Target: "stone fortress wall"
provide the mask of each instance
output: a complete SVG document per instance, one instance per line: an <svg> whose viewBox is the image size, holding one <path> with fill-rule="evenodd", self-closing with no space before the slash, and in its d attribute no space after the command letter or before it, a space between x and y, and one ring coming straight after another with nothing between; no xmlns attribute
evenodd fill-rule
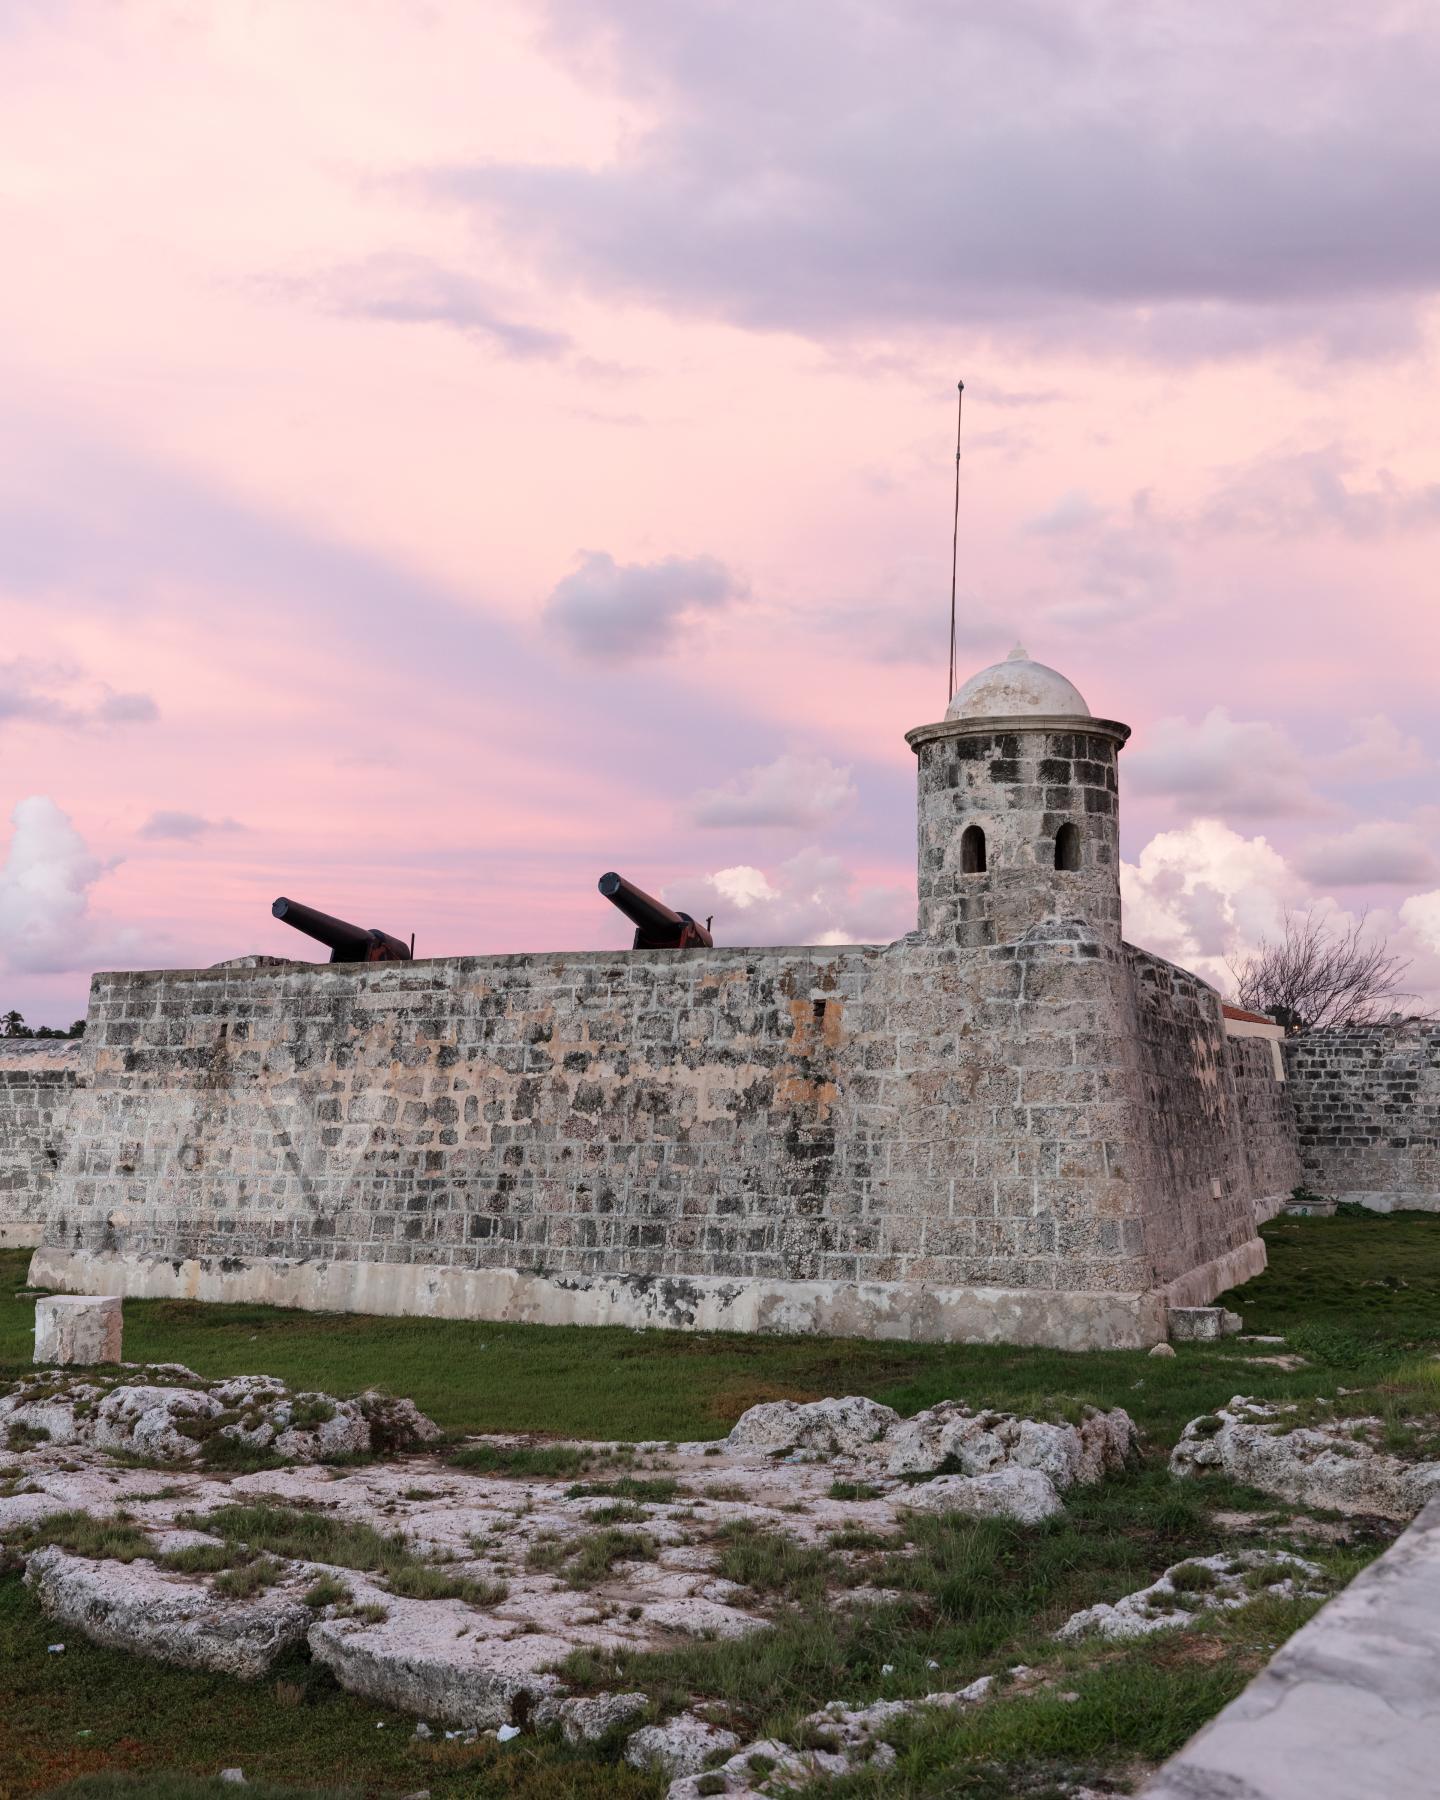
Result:
<svg viewBox="0 0 1440 1800"><path fill-rule="evenodd" d="M89 1052L84 1040L26 1039L0 1039L0 1247L32 1246L40 1242L55 1174L62 1160L70 1129L70 1104L75 1087L88 1072Z"/></svg>
<svg viewBox="0 0 1440 1800"><path fill-rule="evenodd" d="M1396 1209L1440 1210L1440 1025L1412 1020L1354 1030L1301 1036L1285 1043L1285 1058L1295 1102L1304 1182L1317 1192L1384 1211Z"/></svg>
<svg viewBox="0 0 1440 1800"><path fill-rule="evenodd" d="M1128 960L1077 924L1056 924L976 953L906 941L882 948L653 951L97 976L89 1009L94 1081L78 1094L36 1278L91 1290L260 1298L381 1311L1061 1342L1150 1341L1164 1326L1158 1287L1253 1243L1234 1132L1226 1128L1223 1205L1203 1186L1184 1236L1175 1213L1151 1219L1149 1130L1135 1090L1179 1110L1201 1104L1185 1060L1139 1049L1125 1009ZM1182 1043L1192 1022L1178 1014L1155 1038ZM1157 1022L1172 1011L1168 992L1150 1010Z"/></svg>
<svg viewBox="0 0 1440 1800"><path fill-rule="evenodd" d="M1269 1043L1228 1036L1217 994L1194 976L1120 941L1115 762L1128 728L1095 718L1063 676L1016 658L967 682L943 723L918 729L920 930L888 946L554 954L371 965L282 964L98 975L60 1142L11 1134L46 1219L32 1278L71 1291L256 1299L359 1311L1104 1346L1155 1342L1169 1305L1201 1304L1265 1265L1254 1222L1299 1180L1286 1084Z"/></svg>

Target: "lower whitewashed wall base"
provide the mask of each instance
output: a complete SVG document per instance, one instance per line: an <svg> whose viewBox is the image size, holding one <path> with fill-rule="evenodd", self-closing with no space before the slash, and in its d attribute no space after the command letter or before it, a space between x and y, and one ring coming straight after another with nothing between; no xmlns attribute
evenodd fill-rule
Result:
<svg viewBox="0 0 1440 1800"><path fill-rule="evenodd" d="M752 1281L678 1277L578 1279L500 1270L470 1271L431 1265L363 1262L299 1263L275 1260L217 1263L41 1248L30 1262L30 1281L38 1286L74 1293L261 1303L311 1310L517 1322L848 1336L905 1341L1008 1343L1074 1350L1145 1347L1165 1339L1167 1306L1207 1304L1216 1294L1264 1270L1265 1248L1257 1242L1186 1275L1163 1290L1142 1293L924 1286L919 1284Z"/></svg>

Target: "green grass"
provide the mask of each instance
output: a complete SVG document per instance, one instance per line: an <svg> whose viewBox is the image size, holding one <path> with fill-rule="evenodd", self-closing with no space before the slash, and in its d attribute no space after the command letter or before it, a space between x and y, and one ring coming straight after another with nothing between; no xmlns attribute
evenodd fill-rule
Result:
<svg viewBox="0 0 1440 1800"><path fill-rule="evenodd" d="M588 1760L529 1734L504 1747L484 1738L474 1746L412 1740L413 1717L343 1693L323 1669L294 1654L258 1684L177 1669L88 1643L77 1631L64 1631L65 1655L46 1654L58 1634L14 1575L0 1578L0 1800L24 1800L84 1779L72 1800L237 1800L280 1800L318 1793L395 1797L426 1787L437 1800L658 1800L666 1784L619 1763ZM242 1766L250 1785L240 1790L213 1784L220 1768Z"/></svg>
<svg viewBox="0 0 1440 1800"><path fill-rule="evenodd" d="M1076 1354L1028 1349L571 1329L331 1316L252 1307L126 1302L127 1356L181 1361L207 1375L273 1372L300 1389L350 1395L375 1384L411 1396L451 1433L503 1431L612 1439L608 1453L559 1442L451 1447L454 1464L492 1475L571 1481L573 1493L619 1509L680 1498L669 1477L633 1468L635 1441L721 1437L744 1407L764 1399L862 1393L909 1413L951 1397L1043 1416L1073 1416L1082 1403L1125 1407L1149 1436L1140 1466L1096 1489L1071 1491L1064 1516L1037 1528L923 1516L905 1522L906 1556L890 1536L855 1531L812 1551L760 1532L733 1530L720 1548L726 1571L779 1608L776 1629L741 1641L693 1642L654 1652L573 1656L568 1670L579 1689L642 1687L660 1707L724 1699L742 1729L768 1730L834 1699L918 1696L1024 1660L1058 1666L1078 1702L1020 1696L898 1732L895 1771L856 1777L843 1792L892 1796L1039 1797L1053 1781L1120 1774L1169 1753L1235 1692L1314 1605L1259 1600L1183 1635L1131 1646L1057 1648L1050 1635L1070 1612L1148 1584L1167 1566L1255 1543L1217 1525L1217 1512L1246 1508L1282 1518L1297 1511L1219 1480L1173 1483L1164 1457L1185 1423L1244 1393L1312 1408L1353 1386L1345 1407L1376 1412L1387 1445L1414 1450L1440 1404L1440 1214L1276 1221L1264 1231L1273 1258L1268 1274L1225 1298L1253 1331L1281 1334L1311 1365L1293 1372L1246 1360L1266 1349L1237 1343L1181 1345L1175 1358L1150 1360L1143 1351ZM0 1578L0 1800L16 1800L90 1771L171 1768L203 1777L237 1763L254 1779L391 1796L428 1786L437 1800L659 1795L664 1785L615 1762L524 1740L465 1753L410 1744L409 1723L346 1696L298 1656L275 1684L254 1687L162 1668L74 1641L63 1658L46 1658L47 1627L13 1572ZM316 1511L247 1505L217 1513L237 1573L270 1556L312 1558L427 1587L459 1579L387 1537ZM562 1579L589 1586L648 1541L619 1514L580 1544L535 1547ZM19 1374L28 1359L32 1298L15 1295L25 1257L0 1252L0 1358ZM818 1569L839 1549L847 1551L847 1579L898 1590L896 1602L857 1612L822 1597ZM1365 1538L1344 1550L1295 1542L1341 1583L1380 1546ZM91 1544L126 1543L123 1520L108 1522ZM347 1604L322 1583L313 1603Z"/></svg>
<svg viewBox="0 0 1440 1800"><path fill-rule="evenodd" d="M525 1558L528 1569L554 1573L570 1587L580 1589L591 1587L606 1578L614 1567L621 1562L654 1560L657 1546L647 1534L607 1527L569 1539L539 1538L533 1542Z"/></svg>
<svg viewBox="0 0 1440 1800"><path fill-rule="evenodd" d="M1440 1333L1440 1214L1402 1212L1326 1218L1278 1218L1262 1229L1271 1259L1267 1272L1222 1300L1242 1311L1249 1331L1288 1335L1301 1331L1314 1349L1329 1344L1342 1363L1353 1365L1358 1355L1435 1339Z"/></svg>
<svg viewBox="0 0 1440 1800"><path fill-rule="evenodd" d="M71 1554L84 1557L110 1559L126 1563L152 1554L152 1546L146 1534L133 1524L119 1517L97 1518L81 1511L57 1511L14 1533L11 1539L26 1551L48 1545L54 1545Z"/></svg>
<svg viewBox="0 0 1440 1800"><path fill-rule="evenodd" d="M658 1504L673 1501L685 1491L677 1480L669 1477L644 1477L624 1476L614 1480L572 1485L568 1491L569 1498L611 1498L641 1503Z"/></svg>
<svg viewBox="0 0 1440 1800"><path fill-rule="evenodd" d="M51 1800L235 1800L235 1787L218 1779L159 1772L140 1776L107 1773L80 1777L52 1791ZM360 1800L356 1790L327 1787L298 1788L271 1782L251 1782L248 1778L244 1790L246 1800Z"/></svg>
<svg viewBox="0 0 1440 1800"><path fill-rule="evenodd" d="M271 1577L256 1570L275 1567L264 1563L262 1554L331 1564L379 1575L396 1596L420 1599L459 1599L478 1607L492 1606L506 1596L505 1584L484 1578L456 1574L415 1554L401 1534L384 1535L365 1523L344 1520L319 1511L262 1503L224 1506L202 1516L185 1516L186 1522L224 1538L231 1561L215 1563L231 1571L214 1584L223 1592L251 1591ZM177 1555L195 1555L201 1562L225 1553L207 1548Z"/></svg>

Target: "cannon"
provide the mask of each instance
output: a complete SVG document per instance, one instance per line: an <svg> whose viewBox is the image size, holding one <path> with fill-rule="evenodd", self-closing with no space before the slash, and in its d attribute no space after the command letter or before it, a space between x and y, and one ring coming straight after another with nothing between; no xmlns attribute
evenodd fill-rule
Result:
<svg viewBox="0 0 1440 1800"><path fill-rule="evenodd" d="M362 928L281 896L272 903L273 916L330 948L332 963L406 961L413 959L414 939L407 945L401 940L380 930Z"/></svg>
<svg viewBox="0 0 1440 1800"><path fill-rule="evenodd" d="M598 885L599 892L636 926L633 949L713 947L708 920L703 927L687 913L674 911L613 871L601 875Z"/></svg>

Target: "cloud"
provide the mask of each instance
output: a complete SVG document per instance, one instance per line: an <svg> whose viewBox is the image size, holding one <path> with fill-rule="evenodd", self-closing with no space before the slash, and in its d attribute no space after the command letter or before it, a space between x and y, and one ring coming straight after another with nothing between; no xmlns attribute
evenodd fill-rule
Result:
<svg viewBox="0 0 1440 1800"><path fill-rule="evenodd" d="M546 622L563 634L580 654L601 659L624 661L663 654L680 640L682 627L700 613L722 610L745 592L745 584L719 560L708 556L688 558L670 557L648 564L618 564L607 552L584 552L578 569L557 584L543 608Z"/></svg>
<svg viewBox="0 0 1440 1800"><path fill-rule="evenodd" d="M94 933L89 914L90 890L105 871L105 865L90 852L68 817L49 797L33 796L18 802L11 817L13 829L5 863L0 869L0 940L7 967L14 972L35 973L69 970L85 964Z"/></svg>
<svg viewBox="0 0 1440 1800"><path fill-rule="evenodd" d="M1146 741L1126 759L1126 779L1133 792L1167 795L1202 810L1244 817L1267 817L1312 813L1324 809L1312 786L1312 771L1284 728L1268 722L1234 720L1224 706L1216 706L1196 725L1183 718L1162 718L1151 728Z"/></svg>
<svg viewBox="0 0 1440 1800"><path fill-rule="evenodd" d="M767 764L750 768L724 787L699 791L692 802L692 820L699 827L816 827L855 803L857 796L849 768L838 766L821 757L806 757L786 754Z"/></svg>
<svg viewBox="0 0 1440 1800"><path fill-rule="evenodd" d="M212 831L232 832L244 829L237 821L227 818L212 820L191 812L172 810L156 810L139 828L138 836L154 839L194 840Z"/></svg>
<svg viewBox="0 0 1440 1800"><path fill-rule="evenodd" d="M1236 721L1224 706L1216 706L1197 723L1178 717L1162 718L1151 727L1144 742L1128 754L1125 771L1129 788L1138 793L1166 795L1202 811L1238 817L1295 817L1335 811L1335 805L1320 792L1320 782L1367 783L1420 772L1432 761L1416 738L1405 734L1383 714L1354 721L1352 741L1327 752L1305 753L1283 726L1267 721Z"/></svg>
<svg viewBox="0 0 1440 1800"><path fill-rule="evenodd" d="M1420 884L1440 879L1440 865L1429 842L1415 826L1389 821L1372 821L1355 826L1345 832L1309 843L1295 858L1297 870L1305 879L1321 887L1365 886L1389 884Z"/></svg>
<svg viewBox="0 0 1440 1800"><path fill-rule="evenodd" d="M152 696L142 692L124 692L108 691L96 709L95 717L105 723L156 722L159 718L159 708Z"/></svg>
<svg viewBox="0 0 1440 1800"><path fill-rule="evenodd" d="M1121 885L1126 939L1190 969L1224 989L1230 985L1227 961L1282 930L1285 905L1300 899L1301 887L1281 854L1262 836L1246 838L1216 819L1200 819L1183 829L1160 833L1145 846L1135 864L1121 863Z"/></svg>
<svg viewBox="0 0 1440 1800"><path fill-rule="evenodd" d="M1119 14L1103 0L1049 6L883 0L699 1L678 9L649 0L551 0L549 46L641 107L650 127L631 133L608 160L588 164L473 162L429 170L429 191L473 208L565 278L747 326L824 337L940 328L1106 341L1119 353L1183 357L1252 352L1272 342L1319 338L1335 354L1380 354L1415 345L1417 304L1440 283L1440 238L1431 228L1431 198L1440 179L1440 136L1431 99L1440 76L1440 23L1428 9L1387 7L1382 24L1325 0L1304 10L1217 9L1192 0Z"/></svg>
<svg viewBox="0 0 1440 1800"><path fill-rule="evenodd" d="M1183 829L1159 834L1145 846L1135 864L1121 863L1125 938L1201 975L1226 994L1234 989L1229 966L1283 936L1285 913L1311 911L1342 931L1365 920L1366 935L1409 964L1404 983L1431 1009L1440 1004L1440 889L1408 897L1397 909L1345 910L1302 869L1292 864L1263 836L1245 837L1215 819L1202 819Z"/></svg>
<svg viewBox="0 0 1440 1800"><path fill-rule="evenodd" d="M75 695L74 689L85 686L83 674L74 669L16 659L0 665L0 726L8 721L40 723L64 729L80 729L100 725L155 722L161 714L152 696L139 692L117 692L103 683L98 701Z"/></svg>
<svg viewBox="0 0 1440 1800"><path fill-rule="evenodd" d="M1054 536L1068 535L1080 531L1097 522L1104 516L1104 509L1097 505L1089 495L1080 490L1071 490L1059 498L1052 506L1022 522L1020 529L1025 535Z"/></svg>
<svg viewBox="0 0 1440 1800"><path fill-rule="evenodd" d="M701 917L713 912L716 943L736 945L827 944L853 942L889 942L915 927L914 889L883 885L861 885L840 859L811 846L768 872L750 865L736 865L677 884L666 892L667 900Z"/></svg>
<svg viewBox="0 0 1440 1800"><path fill-rule="evenodd" d="M440 325L486 343L517 359L554 359L573 348L569 336L514 318L497 292L471 276L416 255L378 254L334 268L312 282L290 286L336 315L395 323Z"/></svg>
<svg viewBox="0 0 1440 1800"><path fill-rule="evenodd" d="M1381 468L1368 485L1355 475L1355 457L1334 444L1311 451L1266 456L1226 476L1194 521L1202 530L1312 539L1318 531L1331 530L1361 541L1440 526L1440 483L1412 484Z"/></svg>
<svg viewBox="0 0 1440 1800"><path fill-rule="evenodd" d="M1352 729L1356 735L1350 744L1328 754L1323 760L1324 772L1339 781L1368 781L1395 778L1425 771L1433 765L1433 759L1415 735L1407 735L1385 715L1377 714L1353 722Z"/></svg>

